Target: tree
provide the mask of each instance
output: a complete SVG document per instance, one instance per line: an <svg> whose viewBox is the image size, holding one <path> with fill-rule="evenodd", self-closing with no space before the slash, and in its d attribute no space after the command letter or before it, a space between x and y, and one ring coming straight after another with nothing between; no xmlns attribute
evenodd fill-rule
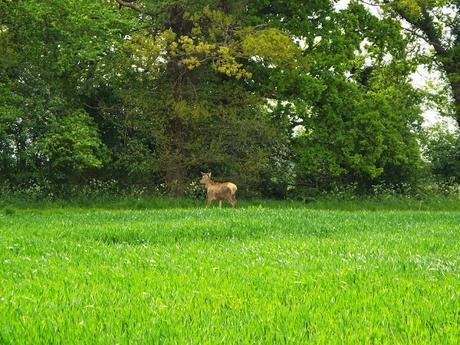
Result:
<svg viewBox="0 0 460 345"><path fill-rule="evenodd" d="M416 63L408 58L407 41L401 33L400 21L392 18L377 18L361 5L353 1L346 10L335 12L330 3L324 2L308 5L298 2L272 1L263 12L268 20L274 21L304 42L304 60L309 64L306 70L282 68L270 71L259 84L277 90L275 98L285 102L284 118L294 126L303 125L303 130L294 140L296 185L322 190L345 184L356 183L362 191L368 191L372 184L412 182L421 163L417 139L421 116L421 95L410 85L410 75L416 67ZM254 78L257 82L261 73L254 73Z"/></svg>
<svg viewBox="0 0 460 345"><path fill-rule="evenodd" d="M81 97L95 86L93 75L99 64L111 53L111 49L122 40L124 31L131 28L132 21L120 18L117 12L109 7L105 1L74 1L66 0L47 4L40 1L0 1L0 97L2 106L0 108L0 128L2 164L0 168L2 179L9 179L16 183L21 183L44 176L56 181L69 181L62 176L72 175L83 170L100 166L105 155L96 125L82 109Z"/></svg>
<svg viewBox="0 0 460 345"><path fill-rule="evenodd" d="M300 51L290 35L274 27L267 25L251 24L244 1L229 3L218 1L166 1L162 2L136 1L116 2L132 11L141 13L141 20L147 28L136 33L125 42L125 52L139 71L135 77L139 82L139 97L129 92L130 108L138 111L131 118L143 117L156 124L155 142L162 143L156 155L159 169L166 182L177 195L183 193L192 176L198 176L200 169L211 169L218 175L229 178L238 177L242 191L256 190L270 169L270 161L277 158L278 147L288 139L266 111L267 98L252 85L254 67L267 70L276 65L287 62L292 63ZM141 131L149 125L140 125L137 131ZM155 105L150 104L146 99L155 101Z"/></svg>
<svg viewBox="0 0 460 345"><path fill-rule="evenodd" d="M417 142L421 97L410 85L409 77L418 64L408 53L408 41L401 33L401 21L388 15L378 19L356 1L343 11L335 11L333 1L299 1L143 0L67 0L51 2L17 0L0 2L0 152L2 178L18 183L43 176L59 183L83 183L90 177L116 180L121 185L154 186L164 182L173 194L184 194L190 183L197 180L200 170L212 170L215 176L237 181L241 192L283 197L289 184L310 184L326 190L333 184L346 184L356 180L364 191L376 182L400 183L411 179L420 162ZM297 136L299 127L305 131Z"/></svg>
<svg viewBox="0 0 460 345"><path fill-rule="evenodd" d="M40 155L46 157L46 166L50 171L46 174L53 177L56 181L65 183L72 182L72 178L78 178L85 169L90 168L98 168L102 166L107 157L107 149L102 143L98 132L93 123L93 119L85 112L81 110L78 110L57 118L52 118L49 124L49 128L43 137L38 141L37 146Z"/></svg>
<svg viewBox="0 0 460 345"><path fill-rule="evenodd" d="M374 1L373 3L381 7L388 16L395 16L410 25L404 28L405 32L416 40L421 39L430 45L432 49L435 64L445 73L445 76L450 85L454 104L454 117L460 126L460 0L383 0L381 1ZM365 3L365 1L359 1Z"/></svg>
<svg viewBox="0 0 460 345"><path fill-rule="evenodd" d="M453 133L440 126L437 126L430 129L428 135L428 139L425 152L430 163L431 171L438 181L445 183L460 182L460 137L458 133Z"/></svg>

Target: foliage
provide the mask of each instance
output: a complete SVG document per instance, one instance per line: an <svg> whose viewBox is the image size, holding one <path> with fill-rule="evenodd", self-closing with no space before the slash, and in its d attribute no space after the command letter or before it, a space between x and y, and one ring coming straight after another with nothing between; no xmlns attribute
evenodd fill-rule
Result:
<svg viewBox="0 0 460 345"><path fill-rule="evenodd" d="M433 64L443 72L446 80L449 84L453 102L452 101L453 109L452 113L458 124L460 124L460 2L457 0L436 0L432 1L422 0L403 0L381 1L379 0L374 2L382 7L388 16L397 16L411 25L406 30L406 34L416 42L421 40L430 45L431 50L428 54L424 53L422 48L420 55L425 56L425 58L419 58L432 67Z"/></svg>
<svg viewBox="0 0 460 345"><path fill-rule="evenodd" d="M459 133L454 133L450 132L444 128L438 126L438 127L431 128L428 134L428 140L426 150L426 156L430 163L430 167L432 172L440 182L451 184L460 183L460 137Z"/></svg>
<svg viewBox="0 0 460 345"><path fill-rule="evenodd" d="M95 0L49 2L17 0L0 2L0 181L27 190L33 185L50 195L90 185L92 181L114 181L119 190L129 190L131 185L147 190L162 190L177 195L200 195L193 185L202 170L210 170L222 180L233 180L239 187L239 192L248 196L285 197L294 190L299 194L326 191L356 183L358 192L371 192L374 185L416 185L423 165L420 155L421 106L427 96L411 87L410 75L423 59L410 51L410 38L403 34L400 20L391 15L375 16L358 1L352 1L346 9L337 12L332 1L289 1L147 0L117 1ZM414 0L382 5L388 15L392 11L404 12L415 21L424 15L423 6Z"/></svg>
<svg viewBox="0 0 460 345"><path fill-rule="evenodd" d="M305 130L296 140L297 170L298 184L310 187L310 193L316 190L331 189L338 185L356 182L358 191L368 192L373 184L385 182L390 183L416 183L413 179L421 165L419 148L417 141L421 120L420 95L409 83L408 76L412 70L406 55L399 51L389 63L382 59L387 52L398 51L404 43L404 38L400 35L397 22L377 20L361 7L356 5L343 12L339 23L345 27L337 27L334 33L344 45L344 48L330 47L330 43L319 43L315 54L319 55L310 66L312 70L321 75L321 87L324 91L320 92L307 111L302 116ZM359 50L363 41L368 41L366 48L368 52L356 55L353 51ZM348 31L354 26L355 37L348 38ZM375 59L375 65L369 66L365 59ZM350 54L343 57L343 50L349 50ZM387 35L388 39L382 39L380 34ZM363 22L367 22L367 28L361 27Z"/></svg>
<svg viewBox="0 0 460 345"><path fill-rule="evenodd" d="M122 39L121 31L128 28L129 21L119 18L118 14L104 1L61 1L57 3L45 3L39 1L0 2L0 48L3 62L0 66L0 124L0 129L2 165L0 169L3 180L7 179L19 185L31 180L41 179L45 175L61 183L75 177L80 177L86 168L102 167L106 154L95 123L85 112L82 96L98 85L91 77L95 69L110 53L112 48Z"/></svg>
<svg viewBox="0 0 460 345"><path fill-rule="evenodd" d="M83 111L78 110L58 119L54 119L48 124L49 128L45 135L38 143L39 154L47 158L47 164L49 169L53 171L55 177L65 179L79 174L87 168L96 168L101 167L107 153L102 143L96 130L91 117Z"/></svg>

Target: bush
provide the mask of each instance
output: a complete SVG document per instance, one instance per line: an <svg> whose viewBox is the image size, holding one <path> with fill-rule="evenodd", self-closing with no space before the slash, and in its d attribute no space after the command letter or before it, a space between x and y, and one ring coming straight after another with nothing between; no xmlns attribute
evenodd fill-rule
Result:
<svg viewBox="0 0 460 345"><path fill-rule="evenodd" d="M452 133L447 128L440 126L436 126L429 129L427 136L428 137L425 152L430 165L431 171L436 181L448 188L454 184L460 183L460 132Z"/></svg>

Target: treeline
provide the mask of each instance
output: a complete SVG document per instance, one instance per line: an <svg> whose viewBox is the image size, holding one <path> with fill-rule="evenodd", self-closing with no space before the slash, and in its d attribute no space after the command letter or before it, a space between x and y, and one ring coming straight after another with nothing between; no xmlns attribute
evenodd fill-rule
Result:
<svg viewBox="0 0 460 345"><path fill-rule="evenodd" d="M458 135L440 130L425 131L422 127L422 109L427 102L435 103L455 117L457 113L455 93L459 48L458 21L434 21L438 37L450 25L450 40L444 50L453 54L443 56L420 48L419 40L423 33L415 25L437 5L418 0L385 2L378 17L359 1L353 1L344 9L338 10L334 1L158 0L154 1L68 0L49 2L34 0L0 1L0 182L4 191L38 191L43 194L61 195L104 186L119 190L136 190L180 195L197 193L196 183L202 171L212 171L214 176L236 182L243 194L276 197L313 195L351 185L358 193L368 193L387 186L404 191L434 181L449 184L460 181L460 143ZM453 98L438 96L413 88L410 77L421 63L443 70ZM403 17L411 18L415 29L409 32L400 26ZM458 3L443 4L457 12Z"/></svg>

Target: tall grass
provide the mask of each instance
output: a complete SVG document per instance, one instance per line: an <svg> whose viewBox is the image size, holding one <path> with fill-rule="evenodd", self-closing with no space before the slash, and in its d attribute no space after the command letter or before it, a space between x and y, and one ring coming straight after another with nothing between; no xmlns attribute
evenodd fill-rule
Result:
<svg viewBox="0 0 460 345"><path fill-rule="evenodd" d="M304 205L286 202L242 201L239 209L204 209L202 202L148 199L141 205L132 205L130 200L117 200L107 206L95 202L84 204L12 205L14 211L0 213L0 344L133 344L240 344L371 343L458 344L460 339L460 213L452 204L452 211L419 211L415 204L377 205L377 201L367 200L352 203L327 201ZM405 210L396 210L395 205Z"/></svg>
<svg viewBox="0 0 460 345"><path fill-rule="evenodd" d="M403 210L436 211L460 211L460 196L443 196L439 195L422 198L417 198L405 196L385 196L342 198L335 198L331 196L308 199L307 201L285 200L255 199L238 199L238 208L251 208L255 207L276 209L293 208L323 209L356 211L363 210ZM206 203L205 199L178 198L159 196L147 196L140 198L121 196L87 197L76 197L69 199L32 200L25 198L11 198L4 196L0 201L0 208L40 209L55 208L84 208L146 210L151 209L205 208ZM230 204L225 201L223 204L224 208L229 208ZM213 202L213 207L217 207L217 202Z"/></svg>

